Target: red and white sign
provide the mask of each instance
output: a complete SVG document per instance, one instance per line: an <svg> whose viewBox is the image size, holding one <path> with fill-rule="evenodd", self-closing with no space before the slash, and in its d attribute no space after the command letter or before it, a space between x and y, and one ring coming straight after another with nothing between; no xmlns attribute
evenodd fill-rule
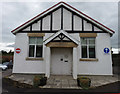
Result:
<svg viewBox="0 0 120 94"><path fill-rule="evenodd" d="M21 51L21 49L20 48L16 48L16 52L18 55Z"/></svg>

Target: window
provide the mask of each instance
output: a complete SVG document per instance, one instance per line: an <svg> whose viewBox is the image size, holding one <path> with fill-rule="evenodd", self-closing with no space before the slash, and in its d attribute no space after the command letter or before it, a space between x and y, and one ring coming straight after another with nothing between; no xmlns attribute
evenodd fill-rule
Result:
<svg viewBox="0 0 120 94"><path fill-rule="evenodd" d="M29 57L42 57L42 53L43 45L43 37L29 37Z"/></svg>
<svg viewBox="0 0 120 94"><path fill-rule="evenodd" d="M81 46L82 54L81 52L82 58L96 58L95 49L95 38L81 38Z"/></svg>

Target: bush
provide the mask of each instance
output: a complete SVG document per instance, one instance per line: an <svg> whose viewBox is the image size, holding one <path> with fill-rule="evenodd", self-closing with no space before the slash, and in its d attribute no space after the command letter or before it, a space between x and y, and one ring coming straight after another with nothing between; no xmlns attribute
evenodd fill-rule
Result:
<svg viewBox="0 0 120 94"><path fill-rule="evenodd" d="M47 77L41 76L42 75L38 75L34 77L33 82L33 86L37 88L37 87L46 85Z"/></svg>
<svg viewBox="0 0 120 94"><path fill-rule="evenodd" d="M77 82L78 86L82 87L84 89L88 89L90 86L91 82L90 78L84 77L79 77L81 78L77 78Z"/></svg>

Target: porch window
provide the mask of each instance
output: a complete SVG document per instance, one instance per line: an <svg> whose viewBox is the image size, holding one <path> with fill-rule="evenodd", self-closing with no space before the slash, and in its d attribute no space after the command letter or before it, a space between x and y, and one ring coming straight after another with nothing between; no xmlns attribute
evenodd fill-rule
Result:
<svg viewBox="0 0 120 94"><path fill-rule="evenodd" d="M29 57L36 57L34 58L38 57L42 57L43 43L43 37L29 37Z"/></svg>
<svg viewBox="0 0 120 94"><path fill-rule="evenodd" d="M96 58L95 47L95 38L88 38L84 37L86 38L81 38L81 48L82 54L81 52L82 58Z"/></svg>

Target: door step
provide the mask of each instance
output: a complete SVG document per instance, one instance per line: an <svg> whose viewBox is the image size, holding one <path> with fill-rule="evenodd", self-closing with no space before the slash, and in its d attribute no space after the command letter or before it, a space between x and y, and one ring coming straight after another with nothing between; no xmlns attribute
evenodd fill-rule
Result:
<svg viewBox="0 0 120 94"><path fill-rule="evenodd" d="M49 79L48 77L47 83L48 84L43 87L50 88L70 88L79 89L79 87L77 85L77 80L73 79L73 77L72 76L68 76L58 75L60 76L56 75L52 75L52 77L51 75Z"/></svg>

